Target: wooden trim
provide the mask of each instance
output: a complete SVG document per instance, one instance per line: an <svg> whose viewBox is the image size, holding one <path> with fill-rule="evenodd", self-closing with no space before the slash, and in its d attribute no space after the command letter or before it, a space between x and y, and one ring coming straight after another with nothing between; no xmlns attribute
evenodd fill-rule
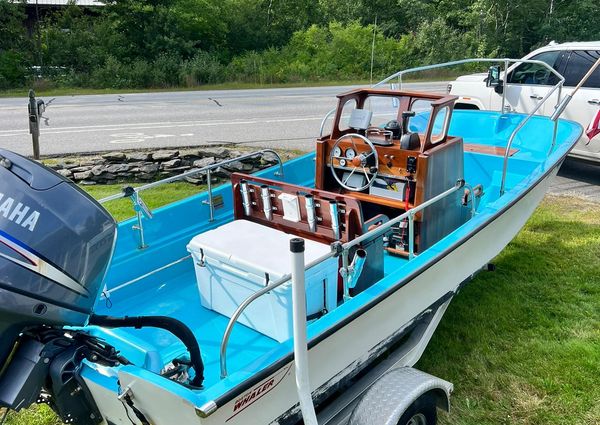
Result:
<svg viewBox="0 0 600 425"><path fill-rule="evenodd" d="M424 138L421 145L421 152L424 152L440 144L442 144L447 140L448 134L448 130L451 120L455 102L458 98L455 96L447 96L431 103L431 112ZM448 108L447 116L445 118L444 127L442 130L441 139L434 143L432 137L434 124L438 115L444 108Z"/></svg>
<svg viewBox="0 0 600 425"><path fill-rule="evenodd" d="M480 144L470 144L466 143L464 146L464 150L470 152L481 153L485 154L492 155L504 156L506 151L505 147L492 146ZM509 153L509 157L510 157L517 153L520 149L510 149Z"/></svg>
<svg viewBox="0 0 600 425"><path fill-rule="evenodd" d="M309 239L329 244L335 242L331 225L330 202L336 200L339 204L341 229L341 241L346 243L362 233L362 210L359 201L349 195L329 192L300 186L278 181L240 173L233 173L231 177L234 207L234 218L239 219L244 219L268 226L282 231ZM321 218L317 223L316 232L310 232L308 225L306 207L301 198L299 202L301 221L297 223L283 219L283 203L277 198L280 193L287 193L296 195L302 198L304 194L310 194L314 196L314 200L317 205L317 217ZM239 185L242 179L248 180L252 205L250 215L245 215L242 204L242 200ZM269 186L272 208L272 219L268 220L264 215L262 199L260 193L260 188L262 184Z"/></svg>

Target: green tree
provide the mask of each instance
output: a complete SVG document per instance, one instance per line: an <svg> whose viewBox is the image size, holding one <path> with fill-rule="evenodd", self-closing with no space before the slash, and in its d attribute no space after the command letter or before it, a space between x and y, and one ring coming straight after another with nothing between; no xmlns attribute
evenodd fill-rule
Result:
<svg viewBox="0 0 600 425"><path fill-rule="evenodd" d="M0 0L0 89L24 85L27 75L27 68L30 64L31 43L27 36L26 30L23 24L25 17L25 7L23 3L14 3L7 0Z"/></svg>

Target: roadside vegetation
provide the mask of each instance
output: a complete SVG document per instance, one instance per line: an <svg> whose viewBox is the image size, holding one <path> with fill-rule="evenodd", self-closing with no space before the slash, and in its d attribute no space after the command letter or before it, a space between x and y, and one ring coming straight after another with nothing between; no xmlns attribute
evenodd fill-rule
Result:
<svg viewBox="0 0 600 425"><path fill-rule="evenodd" d="M337 80L356 80L367 81L371 80L371 51L374 37L373 80L402 68L472 56L521 56L533 48L552 41L600 39L600 29L590 17L600 14L600 4L595 0L539 0L525 3L506 0L308 0L292 1L252 0L104 0L105 6L88 8L74 5L58 10L41 9L40 20L30 19L26 28L26 5L17 1L0 0L0 90L19 89L31 86L39 90L59 88L128 89L196 87L208 84L235 83L264 85L310 83Z"/></svg>
<svg viewBox="0 0 600 425"><path fill-rule="evenodd" d="M464 288L452 303L417 367L455 383L451 415L441 415L441 424L480 425L526 424L531 425L597 425L600 421L600 388L597 384L600 373L600 277L598 273L600 253L600 205L573 198L548 196L518 236L494 261L497 267L496 272L483 272ZM183 182L164 186L144 196L144 200L153 207L183 196L198 192L201 188ZM9 414L7 423L11 425L59 425L49 408L44 406L30 409L19 414ZM110 211L120 220L131 216L131 207L128 202L106 204ZM118 192L121 185L85 187L97 198Z"/></svg>

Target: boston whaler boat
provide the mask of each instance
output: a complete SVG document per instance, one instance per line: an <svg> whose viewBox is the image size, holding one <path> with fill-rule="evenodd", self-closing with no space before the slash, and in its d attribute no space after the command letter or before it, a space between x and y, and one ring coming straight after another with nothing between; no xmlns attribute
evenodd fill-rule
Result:
<svg viewBox="0 0 600 425"><path fill-rule="evenodd" d="M550 182L583 130L578 124L553 117L494 112L453 111L456 97L383 88L383 83L400 80L406 71L393 75L374 88L358 89L339 95L330 133L317 138L315 152L251 175L233 173L230 184L211 188L211 172L228 161L101 199L102 203L125 197L131 198L137 216L117 225L108 212L69 181L34 162L0 149L0 406L18 410L37 402L48 402L64 422L79 424L251 424L315 422L314 407L319 413L318 423L429 425L436 422L436 406L448 409L452 384L411 368L421 355L452 298L469 279L501 251L520 230L543 197ZM208 191L152 211L143 204L142 191L198 172L207 173ZM540 105L554 95L558 100L564 78L542 62L530 61L545 65L559 80ZM239 160L276 153L264 150L242 156ZM488 82L494 84L499 68L491 67ZM385 373L380 365L397 366Z"/></svg>

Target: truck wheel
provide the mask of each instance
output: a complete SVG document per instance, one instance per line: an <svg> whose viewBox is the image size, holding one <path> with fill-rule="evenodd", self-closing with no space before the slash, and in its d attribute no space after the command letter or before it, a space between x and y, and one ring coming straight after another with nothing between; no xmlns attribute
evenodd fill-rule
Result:
<svg viewBox="0 0 600 425"><path fill-rule="evenodd" d="M437 422L437 409L435 397L431 394L425 394L420 397L407 409L399 420L398 425L435 425Z"/></svg>

